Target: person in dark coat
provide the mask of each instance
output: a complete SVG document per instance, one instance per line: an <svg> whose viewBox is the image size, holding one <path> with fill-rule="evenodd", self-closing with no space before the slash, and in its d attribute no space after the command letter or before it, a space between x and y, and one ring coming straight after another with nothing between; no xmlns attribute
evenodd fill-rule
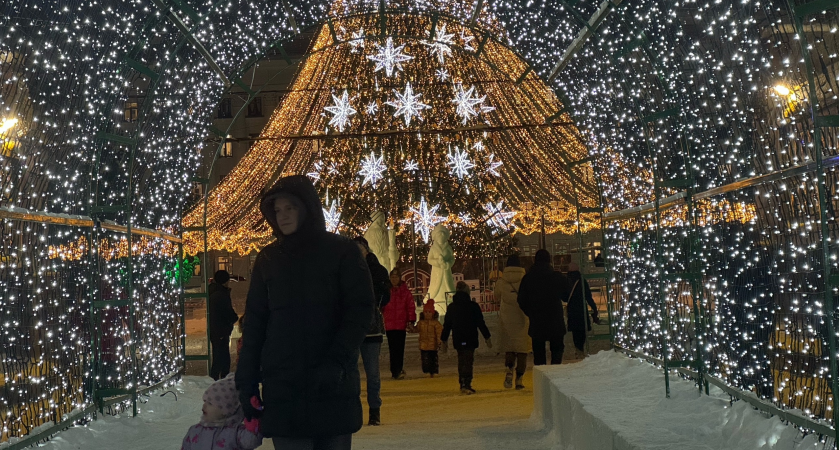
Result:
<svg viewBox="0 0 840 450"><path fill-rule="evenodd" d="M551 352L551 364L561 364L564 350L564 336L566 332L563 314L563 296L566 291L565 286L565 278L560 272L554 271L550 263L551 256L544 248L535 253L535 263L521 280L517 300L521 309L529 319L529 326L528 333L532 340L534 359L534 365L546 365L546 353L545 346L548 341Z"/></svg>
<svg viewBox="0 0 840 450"><path fill-rule="evenodd" d="M387 270L379 262L377 257L370 250L368 242L364 237L359 236L354 239L366 260L373 284L375 299L375 308L368 333L360 347L360 352L366 377L367 399L369 410L369 418L368 425L377 426L381 423L380 409L382 404L380 393L381 389L381 381L379 365L379 359L381 347L385 333L385 327L382 310L390 302L390 280Z"/></svg>
<svg viewBox="0 0 840 450"><path fill-rule="evenodd" d="M209 327L208 331L212 352L210 375L214 380L224 379L229 374L231 363L229 341L234 325L238 320L238 316L233 308L230 293L230 289L227 285L230 278L229 272L220 269L214 274L213 281L208 288L209 310Z"/></svg>
<svg viewBox="0 0 840 450"><path fill-rule="evenodd" d="M236 384L244 414L248 418L261 416L261 432L272 439L277 449L297 448L343 450L351 448L352 435L362 427L362 407L360 399L359 348L369 329L374 306L374 293L369 269L356 244L349 239L327 232L321 202L311 182L304 176L282 177L261 199L260 210L278 239L261 250L255 261L246 306L242 349L236 374ZM251 406L251 398L259 395L258 382L262 380L263 411Z"/></svg>
<svg viewBox="0 0 840 450"><path fill-rule="evenodd" d="M453 297L453 302L448 306L444 319L443 329L441 337L443 351L447 352L447 341L451 332L453 339L453 348L457 351L459 380L462 394L470 395L476 392L471 385L473 374L474 353L479 345L478 336L479 330L483 336L488 347L492 348L491 334L484 320L480 305L471 300L468 286L465 291L460 285L466 286L463 282L459 282L458 289Z"/></svg>
<svg viewBox="0 0 840 450"><path fill-rule="evenodd" d="M592 318L597 318L598 314L597 306L593 299L592 293L587 280L583 279L577 263L569 263L567 278L566 283L568 287L564 291L563 298L567 300L567 316L568 314L567 326L568 330L572 332L577 359L583 359L584 355L584 346L586 339L586 332L591 329L590 315L586 310L584 303L588 304L592 311Z"/></svg>

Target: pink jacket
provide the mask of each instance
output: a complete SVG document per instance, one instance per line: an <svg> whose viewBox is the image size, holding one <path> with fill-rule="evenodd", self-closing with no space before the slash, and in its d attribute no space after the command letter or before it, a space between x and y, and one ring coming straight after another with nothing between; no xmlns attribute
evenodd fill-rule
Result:
<svg viewBox="0 0 840 450"><path fill-rule="evenodd" d="M395 287L391 287L390 294L390 301L383 309L383 313L386 331L399 330L406 330L407 324L416 322L416 316L415 303L413 297L404 281Z"/></svg>

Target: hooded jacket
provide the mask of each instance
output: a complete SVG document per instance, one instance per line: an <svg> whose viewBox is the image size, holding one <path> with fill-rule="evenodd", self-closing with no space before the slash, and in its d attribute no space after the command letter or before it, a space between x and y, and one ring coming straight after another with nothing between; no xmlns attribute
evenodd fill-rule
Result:
<svg viewBox="0 0 840 450"><path fill-rule="evenodd" d="M526 272L523 267L507 266L500 279L496 282L494 290L494 297L500 303L499 318L499 326L500 335L498 351L503 352L529 353L532 349L531 339L528 334L529 320L520 307L517 301L521 282Z"/></svg>
<svg viewBox="0 0 840 450"><path fill-rule="evenodd" d="M246 394L256 393L255 385L262 379L264 408L261 424L263 435L270 437L307 438L337 436L357 432L362 426L362 408L360 400L360 378L357 364L359 348L369 328L373 312L374 296L370 272L356 244L348 239L327 232L319 198L310 181L305 176L292 176L280 179L263 197L259 207L278 240L265 247L256 258L246 305L246 317L243 328L243 343L236 375L236 388ZM303 220L295 233L284 237L277 226L273 205L275 199L284 194L295 195L306 208Z"/></svg>
<svg viewBox="0 0 840 450"><path fill-rule="evenodd" d="M441 340L447 341L451 331L453 339L453 347L457 350L469 350L478 348L479 344L478 337L479 330L486 341L490 336L490 332L486 324L479 304L472 301L469 294L464 292L459 291L454 294L453 301L448 307L445 315Z"/></svg>
<svg viewBox="0 0 840 450"><path fill-rule="evenodd" d="M383 309L386 331L396 330L405 331L409 323L413 323L417 321L415 302L413 297L406 284L402 282L397 286L392 286L390 290L390 302Z"/></svg>
<svg viewBox="0 0 840 450"><path fill-rule="evenodd" d="M518 304L529 320L528 334L535 340L551 340L562 339L566 333L566 329L563 314L563 302L567 299L562 297L566 292L565 278L560 272L554 271L550 264L546 263L535 263L521 281L518 294Z"/></svg>
<svg viewBox="0 0 840 450"><path fill-rule="evenodd" d="M425 312L421 313L421 319L417 324L419 347L420 351L436 351L440 349L441 339L443 328L439 320L439 314L437 311Z"/></svg>

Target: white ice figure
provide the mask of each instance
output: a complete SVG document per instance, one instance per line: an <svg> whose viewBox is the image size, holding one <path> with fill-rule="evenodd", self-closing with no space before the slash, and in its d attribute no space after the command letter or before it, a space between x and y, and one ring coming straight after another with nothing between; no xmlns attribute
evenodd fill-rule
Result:
<svg viewBox="0 0 840 450"><path fill-rule="evenodd" d="M427 259L432 268L428 293L430 298L435 299L435 307L440 314L444 314L446 310L446 293L455 291L455 283L452 271L452 267L455 261L453 250L448 241L450 236L450 232L446 227L441 224L437 224L432 232L432 244Z"/></svg>
<svg viewBox="0 0 840 450"><path fill-rule="evenodd" d="M385 225L385 216L382 211L376 210L371 215L372 223L364 235L368 243L371 250L377 258L380 264L386 268L391 266L389 251L389 242L388 231Z"/></svg>
<svg viewBox="0 0 840 450"><path fill-rule="evenodd" d="M396 242L396 226L388 229L389 247L390 267L388 267L390 273L395 267L396 267L400 257Z"/></svg>

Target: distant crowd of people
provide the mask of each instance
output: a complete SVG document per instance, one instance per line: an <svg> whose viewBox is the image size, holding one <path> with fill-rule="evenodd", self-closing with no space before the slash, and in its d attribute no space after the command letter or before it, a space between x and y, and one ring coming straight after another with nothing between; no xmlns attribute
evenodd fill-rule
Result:
<svg viewBox="0 0 840 450"><path fill-rule="evenodd" d="M413 296L395 269L390 273L379 263L363 236L352 240L327 232L319 197L308 177L283 177L261 198L260 209L278 240L262 249L254 263L244 317L238 317L231 304L228 272L218 270L209 289L209 336L213 355L210 375L216 380L204 394L201 420L184 436L182 450L252 449L261 445L263 436L271 437L275 448L286 450L350 450L353 435L363 424L359 358L366 375L369 426L381 424L380 350L384 339L388 339L391 378L403 380L406 334L418 332L422 372L432 377L440 373L438 352L447 352L450 338L457 355L460 392L465 395L475 394L472 384L474 360L480 334L489 349L494 346L480 306L471 300L469 287L460 281L441 325L434 298L426 301L418 318ZM572 263L567 276L553 270L547 250L537 251L534 265L526 272L515 255L511 255L493 290L499 303L499 351L505 353L505 388L523 389L528 353L533 351L534 365L547 364L546 343L550 349L550 364L562 363L566 330L572 331L575 350L582 353L590 321L599 321L589 285ZM236 372L230 375L229 338L237 321L243 336L237 342Z"/></svg>

